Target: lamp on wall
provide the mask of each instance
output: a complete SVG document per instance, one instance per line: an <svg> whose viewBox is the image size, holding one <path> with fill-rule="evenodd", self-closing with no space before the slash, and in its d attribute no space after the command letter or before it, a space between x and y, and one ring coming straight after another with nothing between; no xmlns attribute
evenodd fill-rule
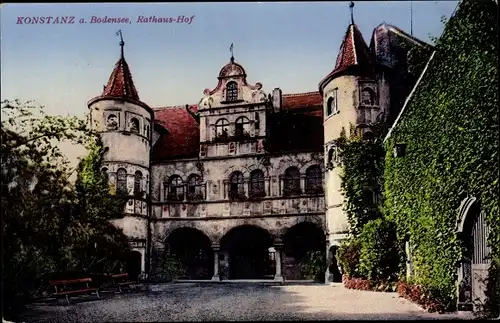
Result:
<svg viewBox="0 0 500 323"><path fill-rule="evenodd" d="M399 143L394 145L393 154L394 158L398 158L403 157L405 156L406 148L406 144L404 143Z"/></svg>

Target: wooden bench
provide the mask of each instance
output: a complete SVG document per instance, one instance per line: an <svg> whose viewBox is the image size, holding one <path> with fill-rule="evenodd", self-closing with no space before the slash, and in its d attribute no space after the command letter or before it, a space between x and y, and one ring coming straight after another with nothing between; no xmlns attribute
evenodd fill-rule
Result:
<svg viewBox="0 0 500 323"><path fill-rule="evenodd" d="M113 281L114 286L117 286L121 294L123 292L122 287L126 287L129 289L131 289L131 285L134 284L138 283L135 281L130 280L129 275L126 273L122 273L124 274L116 274L111 276Z"/></svg>
<svg viewBox="0 0 500 323"><path fill-rule="evenodd" d="M98 288L93 288L88 285L92 282L92 278L79 278L81 279L63 280L53 280L48 283L55 288L55 293L51 296L65 296L68 305L70 305L69 298L70 295L86 294L89 293L91 294L95 292L98 298L100 298Z"/></svg>

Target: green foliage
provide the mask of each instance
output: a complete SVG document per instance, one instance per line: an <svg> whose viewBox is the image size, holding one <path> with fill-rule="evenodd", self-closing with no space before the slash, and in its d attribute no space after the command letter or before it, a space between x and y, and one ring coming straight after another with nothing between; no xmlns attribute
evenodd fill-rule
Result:
<svg viewBox="0 0 500 323"><path fill-rule="evenodd" d="M359 272L361 277L374 281L388 280L392 281L396 279L399 267L399 249L397 245L397 239L396 230L394 224L380 217L379 219L368 222L363 228L359 236L359 239L361 247L359 261Z"/></svg>
<svg viewBox="0 0 500 323"><path fill-rule="evenodd" d="M343 241L340 247L337 252L337 258L339 263L343 269L344 273L349 277L360 277L359 272L359 267L361 251L361 243L358 238L351 237L353 238Z"/></svg>
<svg viewBox="0 0 500 323"><path fill-rule="evenodd" d="M341 187L344 197L344 211L346 212L350 226L351 233L356 236L367 222L378 218L382 215L379 210L380 200L380 192L385 152L383 146L379 140L372 141L364 140L353 134L348 138L342 136L337 140L340 151L339 155L342 161L342 167L340 176L341 180Z"/></svg>
<svg viewBox="0 0 500 323"><path fill-rule="evenodd" d="M28 301L47 285L47 279L60 279L69 271L89 272L112 270L121 259L122 253L129 247L122 232L111 225L109 221L120 213L124 206L123 198L111 199L108 187L99 170L102 146L97 135L87 130L85 121L75 118L45 115L42 108L34 105L30 102L15 101L2 101L1 152L2 175L1 200L3 246L2 251L2 286L6 312L12 312L15 306ZM59 149L61 142L86 145L91 153L79 163L76 184L69 179L73 172L68 161Z"/></svg>
<svg viewBox="0 0 500 323"><path fill-rule="evenodd" d="M476 196L486 214L491 231L488 240L496 258L500 254L500 223L498 197L498 153L499 149L498 112L498 43L497 18L498 6L494 0L484 1L463 0L455 14L446 25L444 33L437 43L435 55L403 116L386 145L387 151L384 175L384 198L388 217L396 223L399 239L410 233L413 246L413 260L415 271L415 283L422 285L437 299L444 304L456 304L455 265L461 258L461 249L455 232L460 203L466 196ZM394 144L407 143L406 157L395 159L392 155Z"/></svg>
<svg viewBox="0 0 500 323"><path fill-rule="evenodd" d="M311 279L319 282L323 282L326 269L326 261L325 256L323 251L309 251L301 261L301 274L307 279Z"/></svg>
<svg viewBox="0 0 500 323"><path fill-rule="evenodd" d="M157 268L157 272L156 274L160 280L164 280L169 281L174 280L186 275L187 271L181 260L174 253L166 252L163 257L159 257Z"/></svg>

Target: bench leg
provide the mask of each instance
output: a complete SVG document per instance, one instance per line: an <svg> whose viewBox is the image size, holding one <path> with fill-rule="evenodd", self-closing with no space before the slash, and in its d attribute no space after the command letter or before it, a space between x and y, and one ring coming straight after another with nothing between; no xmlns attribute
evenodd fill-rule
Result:
<svg viewBox="0 0 500 323"><path fill-rule="evenodd" d="M64 295L66 296L67 304L70 305L69 299L68 295Z"/></svg>
<svg viewBox="0 0 500 323"><path fill-rule="evenodd" d="M96 294L99 299L100 299L100 296L98 290L96 290Z"/></svg>
<svg viewBox="0 0 500 323"><path fill-rule="evenodd" d="M123 293L121 286L118 286L120 294L121 293Z"/></svg>

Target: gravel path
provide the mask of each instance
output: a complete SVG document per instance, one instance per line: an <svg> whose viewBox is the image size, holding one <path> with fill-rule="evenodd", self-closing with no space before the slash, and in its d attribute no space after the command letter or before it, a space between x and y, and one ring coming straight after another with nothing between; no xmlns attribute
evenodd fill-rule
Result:
<svg viewBox="0 0 500 323"><path fill-rule="evenodd" d="M75 305L65 306L54 304L39 304L31 306L29 311L24 314L22 319L26 322L96 322L141 321L145 322L160 321L236 321L243 320L250 321L273 320L277 321L288 320L333 320L337 319L354 320L360 319L369 320L379 319L384 320L400 319L405 320L436 319L470 319L470 316L463 314L449 314L443 315L427 313L414 304L401 298L395 293L383 293L349 290L340 285L298 285L270 286L254 284L181 284L150 285L148 291L125 294L104 294L100 301L91 296L86 300L76 300Z"/></svg>

